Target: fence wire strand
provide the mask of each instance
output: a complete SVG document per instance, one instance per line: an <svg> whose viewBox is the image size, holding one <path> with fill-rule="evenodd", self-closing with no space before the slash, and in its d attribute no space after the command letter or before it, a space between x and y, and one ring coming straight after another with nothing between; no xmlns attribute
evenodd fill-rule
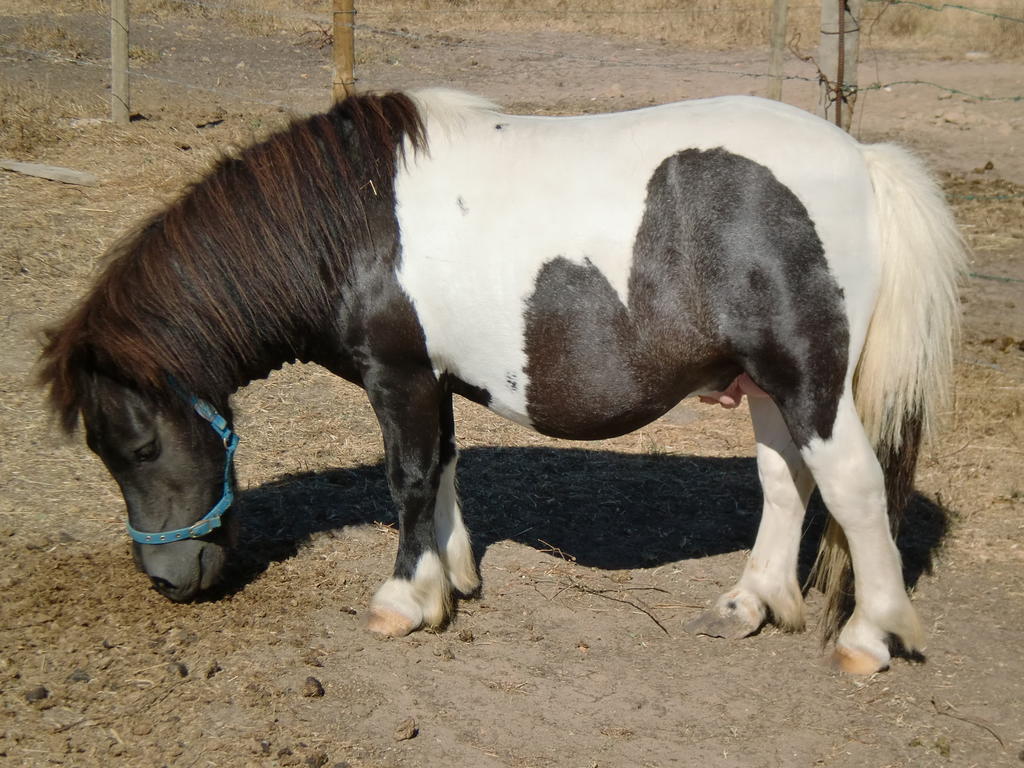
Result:
<svg viewBox="0 0 1024 768"><path fill-rule="evenodd" d="M1024 24L1024 19L965 5L944 2L939 5L933 5L917 0L866 0L872 4L888 6L905 5L935 12L942 12L948 10L957 10L989 17L995 19Z"/></svg>

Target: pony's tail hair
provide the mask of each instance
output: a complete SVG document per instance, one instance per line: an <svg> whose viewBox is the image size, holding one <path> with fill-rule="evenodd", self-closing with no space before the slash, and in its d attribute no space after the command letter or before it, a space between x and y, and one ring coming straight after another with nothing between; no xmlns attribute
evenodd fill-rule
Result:
<svg viewBox="0 0 1024 768"><path fill-rule="evenodd" d="M959 337L960 311L957 284L966 267L967 250L943 193L922 162L905 149L891 144L862 145L861 149L874 188L881 250L881 281L878 298L853 380L856 406L885 476L889 518L894 537L911 492L921 440L934 436L941 413L948 409L951 397L954 346ZM826 596L824 642L832 640L853 609L853 576L847 541L839 525L830 516L810 579Z"/></svg>

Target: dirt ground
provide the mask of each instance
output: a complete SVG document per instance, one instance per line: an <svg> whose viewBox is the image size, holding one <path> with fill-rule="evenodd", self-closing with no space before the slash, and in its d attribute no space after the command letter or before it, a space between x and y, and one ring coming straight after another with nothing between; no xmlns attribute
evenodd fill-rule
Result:
<svg viewBox="0 0 1024 768"><path fill-rule="evenodd" d="M0 172L0 277L4 342L0 360L0 763L15 766L565 766L988 766L1024 764L1024 412L1024 120L1020 103L977 98L1024 93L1023 64L984 56L940 59L891 52L864 57L869 81L928 80L974 96L919 85L873 90L862 97L854 132L865 140L898 140L919 150L940 172L975 255L963 291L966 331L957 369L957 403L942 438L925 453L901 545L916 606L928 628L927 660L866 678L839 677L826 668L817 632L789 635L769 628L741 642L690 636L681 627L737 578L755 534L760 506L751 430L745 414L684 403L668 417L621 439L582 444L548 441L462 401L457 405L463 502L485 582L481 599L463 602L447 630L382 641L363 628L367 599L390 571L398 537L382 470L380 434L362 392L314 367L289 367L237 395L242 548L227 586L211 600L181 606L164 601L133 568L118 490L79 437L67 442L52 425L31 379L39 328L59 317L84 290L104 249L143 215L162 205L222 152L327 104L328 52L294 31L256 36L221 20L167 15L133 22L135 123L122 130L107 124L103 67L107 22L95 14L60 19L73 38L44 48L74 64L30 55L35 16L0 16L0 156L90 170L102 183L85 188ZM766 70L762 51L697 52L537 29L425 37L359 33L359 88L447 85L474 90L522 112L566 113L617 109L728 92L763 93L765 81L736 74ZM784 99L811 108L815 86L791 79ZM810 77L809 65L790 59L788 75ZM807 596L812 622L821 612L820 594ZM821 510L813 505L808 536L820 529Z"/></svg>

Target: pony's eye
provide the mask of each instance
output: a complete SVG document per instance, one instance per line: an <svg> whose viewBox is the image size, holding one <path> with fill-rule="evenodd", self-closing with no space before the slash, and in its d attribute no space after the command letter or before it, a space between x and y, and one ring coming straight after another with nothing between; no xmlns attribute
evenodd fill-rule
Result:
<svg viewBox="0 0 1024 768"><path fill-rule="evenodd" d="M156 440L154 440L149 443L135 450L134 455L135 462L142 463L151 461L155 459L159 452Z"/></svg>

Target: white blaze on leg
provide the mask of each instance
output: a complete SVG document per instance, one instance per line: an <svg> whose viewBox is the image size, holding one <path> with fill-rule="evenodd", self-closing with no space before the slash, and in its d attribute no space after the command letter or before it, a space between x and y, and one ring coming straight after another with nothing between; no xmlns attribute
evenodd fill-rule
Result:
<svg viewBox="0 0 1024 768"><path fill-rule="evenodd" d="M443 623L450 611L451 601L450 588L441 559L434 551L427 551L421 555L412 579L391 578L380 587L371 601L368 628L376 633L393 636L403 636L423 626L435 627Z"/></svg>
<svg viewBox="0 0 1024 768"><path fill-rule="evenodd" d="M447 572L451 584L460 594L469 595L476 591L480 582L473 555L469 534L463 522L455 479L456 465L457 461L454 457L443 469L437 494L435 508L435 527L438 549Z"/></svg>

